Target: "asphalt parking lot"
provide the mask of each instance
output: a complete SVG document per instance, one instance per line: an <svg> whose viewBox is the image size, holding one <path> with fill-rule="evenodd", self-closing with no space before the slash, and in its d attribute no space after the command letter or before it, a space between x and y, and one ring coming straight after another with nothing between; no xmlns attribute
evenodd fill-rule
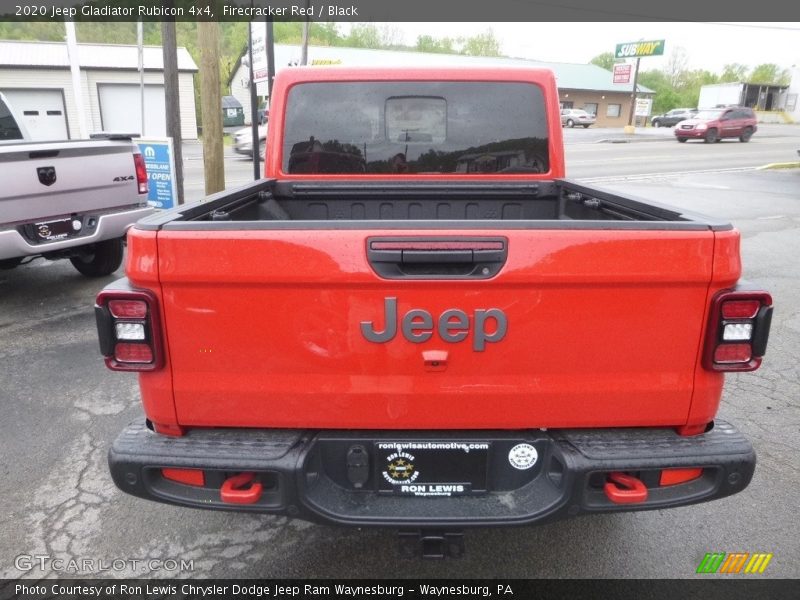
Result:
<svg viewBox="0 0 800 600"><path fill-rule="evenodd" d="M108 476L105 457L109 445L123 426L141 415L135 375L107 372L98 353L92 308L94 294L116 277L88 280L77 274L68 263L39 261L11 271L0 271L0 407L3 492L0 501L0 578L70 575L194 577L692 577L705 552L773 552L766 577L800 577L800 528L796 514L800 474L798 457L800 425L800 260L800 169L758 171L748 167L734 172L652 173L654 162L644 160L652 172L643 178L624 173L604 179L603 187L730 220L742 231L743 275L773 292L776 310L767 357L760 372L728 376L720 416L734 423L753 440L759 459L754 481L743 493L711 503L663 511L585 517L543 526L467 532L467 556L443 563L399 560L393 531L339 529L280 518L189 510L144 502L116 491ZM89 559L96 570L64 573L52 562L34 557ZM597 151L623 159L630 150L607 146ZM171 569L168 560L192 561L192 569ZM658 144L637 144L639 152L661 152ZM249 163L230 157L237 169ZM190 167L186 176L196 178L197 167ZM186 189L199 189L195 178ZM755 138L749 146L760 152ZM580 154L574 166L580 174ZM131 559L156 562L131 563Z"/></svg>

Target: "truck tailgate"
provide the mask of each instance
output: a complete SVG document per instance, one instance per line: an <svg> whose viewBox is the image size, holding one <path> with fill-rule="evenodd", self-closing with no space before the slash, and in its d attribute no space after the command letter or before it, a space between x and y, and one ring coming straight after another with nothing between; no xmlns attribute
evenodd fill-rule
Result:
<svg viewBox="0 0 800 600"><path fill-rule="evenodd" d="M138 193L133 154L134 147L130 141L85 140L72 142L50 142L10 145L0 149L0 178L3 182L3 193L0 197L0 223L12 223L24 220L33 220L73 213L100 212L106 209L139 204L141 200Z"/></svg>
<svg viewBox="0 0 800 600"><path fill-rule="evenodd" d="M178 423L189 426L298 427L312 428L441 429L670 425L685 423L691 402L696 363L703 334L706 297L711 278L714 237L713 231L580 230L508 229L459 231L460 236L506 240L507 258L500 272L485 279L386 279L376 274L367 257L368 239L418 239L418 231L350 229L298 230L159 231L159 272ZM465 313L469 322L462 328L456 315L443 340L439 318L448 309ZM429 312L433 326L418 311L411 330L399 323L410 310ZM427 230L425 236L445 240L455 238L453 230ZM384 339L396 304L395 336Z"/></svg>

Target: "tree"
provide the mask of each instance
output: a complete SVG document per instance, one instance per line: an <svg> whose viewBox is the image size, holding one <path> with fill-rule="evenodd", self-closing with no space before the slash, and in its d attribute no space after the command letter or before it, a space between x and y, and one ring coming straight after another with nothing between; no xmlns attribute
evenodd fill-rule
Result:
<svg viewBox="0 0 800 600"><path fill-rule="evenodd" d="M351 27L349 34L345 38L346 46L357 48L379 48L381 41L381 35L377 27L372 24L356 24Z"/></svg>
<svg viewBox="0 0 800 600"><path fill-rule="evenodd" d="M666 73L660 70L650 70L639 72L638 84L651 89L655 91L653 106L653 112L657 114L662 113L681 105L681 98L679 93L671 84Z"/></svg>
<svg viewBox="0 0 800 600"><path fill-rule="evenodd" d="M788 70L780 68L777 64L765 63L757 66L752 70L748 78L749 83L773 84L778 85L788 85L790 81L790 76Z"/></svg>
<svg viewBox="0 0 800 600"><path fill-rule="evenodd" d="M379 28L379 40L380 48L402 49L406 47L402 44L403 40L403 33L397 26L385 24Z"/></svg>
<svg viewBox="0 0 800 600"><path fill-rule="evenodd" d="M220 82L223 87L222 94L228 95L227 84L233 73L232 72L237 63L242 52L247 49L248 37L248 23L242 22L229 22L231 23L220 24Z"/></svg>
<svg viewBox="0 0 800 600"><path fill-rule="evenodd" d="M683 82L683 78L687 72L688 64L688 55L684 48L679 46L673 50L664 69L670 82L673 87L680 88Z"/></svg>
<svg viewBox="0 0 800 600"><path fill-rule="evenodd" d="M415 44L414 50L419 52L434 53L440 53L455 54L456 52L454 48L454 40L450 38L434 38L429 35L422 35L417 37L416 46Z"/></svg>
<svg viewBox="0 0 800 600"><path fill-rule="evenodd" d="M476 56L493 56L491 57L501 56L499 42L495 37L493 31L490 29L483 33L466 38L462 47L461 54Z"/></svg>
<svg viewBox="0 0 800 600"><path fill-rule="evenodd" d="M618 62L613 52L606 52L596 56L589 61L589 63L600 67L606 70L610 71L613 69L613 65Z"/></svg>
<svg viewBox="0 0 800 600"><path fill-rule="evenodd" d="M341 34L340 34L336 23L323 23L311 22L309 33L310 39L310 43L317 45L328 46L336 46L341 39Z"/></svg>
<svg viewBox="0 0 800 600"><path fill-rule="evenodd" d="M744 82L747 78L747 73L748 69L747 66L739 63L731 63L725 65L722 73L719 78L719 83Z"/></svg>

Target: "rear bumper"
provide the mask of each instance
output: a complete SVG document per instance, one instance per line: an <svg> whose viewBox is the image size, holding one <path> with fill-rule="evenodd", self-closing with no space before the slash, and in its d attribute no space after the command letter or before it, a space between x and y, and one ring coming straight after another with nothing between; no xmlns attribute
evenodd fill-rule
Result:
<svg viewBox="0 0 800 600"><path fill-rule="evenodd" d="M608 429L588 430L415 432L267 430L194 430L182 437L161 436L150 431L142 421L125 428L109 452L109 464L114 483L123 491L145 499L198 508L279 514L323 523L354 526L451 527L517 525L549 521L581 514L667 508L712 500L737 493L749 485L755 466L755 454L749 441L731 425L718 421L712 430L699 436L680 437L672 429ZM422 497L380 491L382 462L377 443L400 440L490 442L485 491L469 495ZM610 471L632 474L648 486L647 500L632 504L615 504L602 489ZM232 504L221 501L220 488L225 480L241 472L254 472L265 490L253 504ZM369 455L366 480L360 490L353 487L348 464L349 449L357 445ZM663 468L703 468L699 478L673 485L658 485ZM511 465L509 449L523 443L535 447L539 457L533 466L522 470ZM203 469L205 483L201 486L179 483L163 476L163 469Z"/></svg>
<svg viewBox="0 0 800 600"><path fill-rule="evenodd" d="M90 235L86 235L68 238L61 240L36 244L31 243L16 229L0 231L0 260L5 259L39 255L66 250L124 236L128 228L140 219L152 214L155 210L150 207L142 207L129 210L99 215L96 226Z"/></svg>
<svg viewBox="0 0 800 600"><path fill-rule="evenodd" d="M702 130L694 129L689 130L679 129L675 129L673 134L677 137L688 138L694 138L701 139L705 137L708 130L706 129Z"/></svg>

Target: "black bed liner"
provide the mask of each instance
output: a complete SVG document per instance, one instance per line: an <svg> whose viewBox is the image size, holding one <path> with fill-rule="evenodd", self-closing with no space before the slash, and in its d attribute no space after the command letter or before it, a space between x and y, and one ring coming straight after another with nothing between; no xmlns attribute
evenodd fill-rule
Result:
<svg viewBox="0 0 800 600"><path fill-rule="evenodd" d="M335 181L301 182L263 179L234 190L220 192L204 200L159 213L138 223L137 228L149 230L340 229L493 229L585 229L730 230L731 224L665 206L564 180L537 182L389 182L371 181L349 182Z"/></svg>

